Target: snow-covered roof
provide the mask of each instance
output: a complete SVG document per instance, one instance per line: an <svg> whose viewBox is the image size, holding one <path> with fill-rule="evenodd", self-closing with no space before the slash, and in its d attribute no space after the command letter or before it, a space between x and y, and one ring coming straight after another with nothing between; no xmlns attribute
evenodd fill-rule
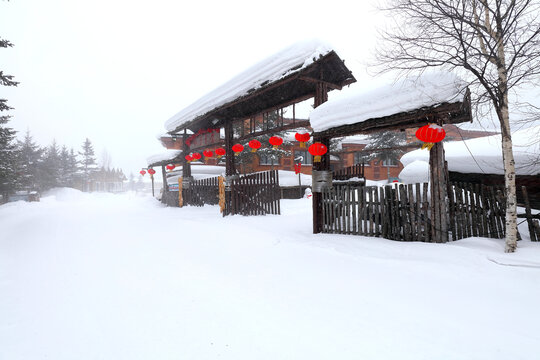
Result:
<svg viewBox="0 0 540 360"><path fill-rule="evenodd" d="M169 149L164 152L157 154L151 156L147 158L147 163L149 166L160 162L169 161L174 159L182 154L182 150Z"/></svg>
<svg viewBox="0 0 540 360"><path fill-rule="evenodd" d="M262 61L246 70L176 114L164 123L167 131L172 131L178 127L200 116L205 114L218 107L228 103L246 94L251 90L257 89L304 69L316 60L332 51L332 47L315 40L298 43Z"/></svg>
<svg viewBox="0 0 540 360"><path fill-rule="evenodd" d="M502 155L501 135L494 135L490 136L478 138L462 141L444 142L445 155L448 165L448 170L463 173L471 173L504 174ZM540 125L516 131L512 133L513 149L515 161L516 175L533 175L540 174L540 162L538 161L540 156ZM429 151L417 149L404 155L400 160L405 166L417 160L424 161L429 161Z"/></svg>
<svg viewBox="0 0 540 360"><path fill-rule="evenodd" d="M468 84L452 73L444 72L429 72L417 77L408 77L389 85L367 92L363 88L353 89L353 87L348 91L341 94L321 105L312 111L310 117L311 126L316 133L335 127L358 123L370 119L375 119L422 108L434 106L444 103L454 103L462 101Z"/></svg>

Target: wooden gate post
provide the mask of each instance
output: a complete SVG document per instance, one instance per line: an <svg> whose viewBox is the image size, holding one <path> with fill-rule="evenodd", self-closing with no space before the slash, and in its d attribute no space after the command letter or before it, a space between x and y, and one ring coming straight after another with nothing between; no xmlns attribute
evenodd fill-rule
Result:
<svg viewBox="0 0 540 360"><path fill-rule="evenodd" d="M441 243L448 242L448 223L447 216L448 212L447 197L448 188L447 187L448 178L445 169L445 163L444 148L442 142L438 142L431 148L429 161L430 169L430 182L431 188L430 192L431 198L431 202L430 206L431 212L431 225L432 241L434 242Z"/></svg>
<svg viewBox="0 0 540 360"><path fill-rule="evenodd" d="M225 140L226 159L225 194L225 211L223 211L223 216L230 215L230 214L234 215L236 213L232 207L232 182L236 175L235 159L235 155L232 149L234 144L233 131L233 119L227 119L224 124Z"/></svg>

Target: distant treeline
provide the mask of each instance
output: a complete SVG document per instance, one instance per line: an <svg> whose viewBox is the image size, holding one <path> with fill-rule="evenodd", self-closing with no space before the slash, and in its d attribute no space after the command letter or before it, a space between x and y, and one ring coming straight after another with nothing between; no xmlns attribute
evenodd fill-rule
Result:
<svg viewBox="0 0 540 360"><path fill-rule="evenodd" d="M90 184L97 182L107 183L124 182L126 178L122 170L97 165L94 150L90 140L86 139L82 145L81 150L77 152L72 148L68 149L65 145L60 147L54 140L48 147L41 147L35 143L28 130L23 141L13 140L9 147L0 148L0 193L6 195L18 190L34 190L42 192L55 187L71 187L86 191L91 189Z"/></svg>

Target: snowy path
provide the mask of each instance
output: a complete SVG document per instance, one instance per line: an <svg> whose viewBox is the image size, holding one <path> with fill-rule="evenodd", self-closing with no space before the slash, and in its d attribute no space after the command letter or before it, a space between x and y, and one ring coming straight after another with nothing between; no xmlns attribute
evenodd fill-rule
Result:
<svg viewBox="0 0 540 360"><path fill-rule="evenodd" d="M312 235L308 200L282 201L283 216L221 218L216 207L167 209L152 199L130 195L84 194L63 190L39 203L12 203L0 207L0 359L117 359L538 359L540 339L540 245L523 241L517 255L503 254L501 240L469 239L446 245L395 242L368 237ZM498 264L523 264L528 266L502 266Z"/></svg>

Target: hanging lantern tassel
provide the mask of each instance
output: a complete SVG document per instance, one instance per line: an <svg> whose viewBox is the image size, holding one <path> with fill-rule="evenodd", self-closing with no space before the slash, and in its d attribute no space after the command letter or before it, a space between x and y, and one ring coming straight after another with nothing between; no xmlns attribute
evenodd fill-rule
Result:
<svg viewBox="0 0 540 360"><path fill-rule="evenodd" d="M256 152L261 146L261 142L255 139L250 141L249 142L248 144L251 149L251 152Z"/></svg>
<svg viewBox="0 0 540 360"><path fill-rule="evenodd" d="M232 148L232 149L235 154L235 156L238 156L244 149L243 145L239 144L235 144Z"/></svg>
<svg viewBox="0 0 540 360"><path fill-rule="evenodd" d="M280 137L276 136L272 136L269 140L270 144L272 145L274 150L278 148L278 146L282 144L283 143L283 139Z"/></svg>
<svg viewBox="0 0 540 360"><path fill-rule="evenodd" d="M305 133L301 134L302 133L296 133L295 135L295 139L300 142L300 147L306 147L306 143L310 140L310 135L309 133Z"/></svg>
<svg viewBox="0 0 540 360"><path fill-rule="evenodd" d="M441 141L445 138L446 134L444 129L440 126L435 124L428 124L418 129L415 134L419 140L424 142L421 149L427 148L429 152L434 145L434 144Z"/></svg>
<svg viewBox="0 0 540 360"><path fill-rule="evenodd" d="M327 148L324 144L320 143L313 143L308 149L309 153L313 156L314 156L314 162L320 162L321 160L322 155L326 154L327 150Z"/></svg>

